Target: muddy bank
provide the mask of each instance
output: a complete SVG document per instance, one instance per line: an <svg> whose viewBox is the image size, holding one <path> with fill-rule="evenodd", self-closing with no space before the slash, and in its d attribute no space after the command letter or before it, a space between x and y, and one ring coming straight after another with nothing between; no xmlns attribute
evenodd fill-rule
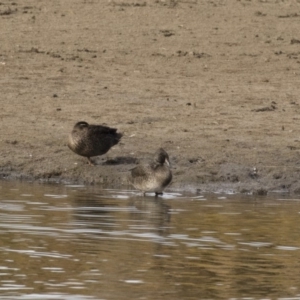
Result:
<svg viewBox="0 0 300 300"><path fill-rule="evenodd" d="M241 193L252 194L262 196L272 192L291 193L300 194L300 186L298 180L298 172L287 172L286 168L280 169L258 169L230 163L216 166L214 170L203 167L199 169L195 166L191 160L187 160L185 164L181 162L172 164L173 181L167 190L176 191L183 191L196 194L213 192L224 193ZM18 169L11 166L2 167L0 173L1 179L6 180L18 180L34 182L49 183L98 185L104 188L112 188L129 189L133 188L128 183L127 176L131 168L141 161L148 161L145 159L137 160L134 156L130 157L115 156L114 158L102 159L98 160L97 165L93 167L87 164L83 158L76 158L80 161L73 163L74 167L67 169L63 169L60 167L49 167L47 169L36 164L34 169ZM172 162L176 161L176 157L172 156Z"/></svg>
<svg viewBox="0 0 300 300"><path fill-rule="evenodd" d="M2 178L13 179L68 182L126 187L126 172L140 161L149 159L158 147L164 147L171 157L174 179L170 189L207 191L230 190L263 194L269 191L287 191L299 194L299 106L300 44L299 25L300 4L293 1L172 1L149 0L141 2L125 0L107 1L53 1L45 3L29 0L24 4L7 0L0 5L0 27L6 30L0 50L1 93L0 97L1 107L0 173ZM66 147L66 139L74 124L80 120L96 124L106 124L124 133L121 144L116 146L106 156L96 158L97 166L93 168L87 165L85 159L75 155Z"/></svg>

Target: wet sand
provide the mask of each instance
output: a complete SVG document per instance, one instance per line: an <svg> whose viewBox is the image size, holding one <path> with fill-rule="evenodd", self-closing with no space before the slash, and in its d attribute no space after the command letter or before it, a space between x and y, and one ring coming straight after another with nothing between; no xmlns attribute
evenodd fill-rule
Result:
<svg viewBox="0 0 300 300"><path fill-rule="evenodd" d="M300 36L299 32L300 4L294 1L229 1L131 0L99 1L77 0L40 2L36 0L22 2L4 1L0 6L0 24L2 40L0 49L1 105L0 173L2 178L15 179L93 184L127 188L126 173L139 162L149 159L158 147L163 147L170 155L174 180L169 189L199 191L234 191L247 193L264 194L271 191L286 191L300 194L299 173L299 157L300 141L298 125L300 118L299 114ZM76 122L81 120L114 127L124 134L122 142L102 157L93 158L97 166L89 166L86 159L71 152L67 146L67 136Z"/></svg>

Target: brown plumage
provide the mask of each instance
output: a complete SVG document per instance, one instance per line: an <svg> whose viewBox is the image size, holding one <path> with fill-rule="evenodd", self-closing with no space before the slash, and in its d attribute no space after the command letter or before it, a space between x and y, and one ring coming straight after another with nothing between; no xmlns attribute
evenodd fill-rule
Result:
<svg viewBox="0 0 300 300"><path fill-rule="evenodd" d="M160 147L155 153L153 161L149 164L141 164L131 170L131 174L129 176L129 182L137 189L142 191L144 196L146 192L155 192L156 196L162 193L165 187L171 182L172 178L172 174L170 168L169 156L165 150Z"/></svg>
<svg viewBox="0 0 300 300"><path fill-rule="evenodd" d="M76 123L72 131L69 135L68 146L71 150L77 154L88 158L89 164L93 165L92 160L91 162L90 157L101 155L105 154L108 150L119 142L122 136L122 133L117 133L117 129L105 126L99 125L89 125L87 122L81 121Z"/></svg>

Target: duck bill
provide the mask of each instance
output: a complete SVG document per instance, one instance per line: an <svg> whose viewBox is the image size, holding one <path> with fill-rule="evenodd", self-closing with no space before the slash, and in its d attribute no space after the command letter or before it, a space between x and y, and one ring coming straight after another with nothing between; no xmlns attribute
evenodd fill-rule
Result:
<svg viewBox="0 0 300 300"><path fill-rule="evenodd" d="M166 159L165 162L167 165L168 166L170 167L170 163L169 159Z"/></svg>

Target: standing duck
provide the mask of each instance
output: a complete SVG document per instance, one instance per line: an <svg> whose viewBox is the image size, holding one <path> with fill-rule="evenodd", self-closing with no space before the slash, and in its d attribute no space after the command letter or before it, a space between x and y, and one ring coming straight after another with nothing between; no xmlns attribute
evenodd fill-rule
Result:
<svg viewBox="0 0 300 300"><path fill-rule="evenodd" d="M87 122L81 121L76 123L72 131L69 136L68 142L68 146L71 150L77 154L82 156L87 157L88 161L90 165L94 165L90 158L96 156L105 154L108 150L119 142L122 136L122 133L117 133L117 129L105 126L99 125L89 125Z"/></svg>
<svg viewBox="0 0 300 300"><path fill-rule="evenodd" d="M131 170L131 174L129 176L129 182L137 189L142 191L145 197L146 192L155 192L156 196L162 193L165 187L171 182L172 178L172 174L170 169L170 165L168 153L164 149L160 148L155 152L155 154L152 162L148 164L141 164Z"/></svg>

